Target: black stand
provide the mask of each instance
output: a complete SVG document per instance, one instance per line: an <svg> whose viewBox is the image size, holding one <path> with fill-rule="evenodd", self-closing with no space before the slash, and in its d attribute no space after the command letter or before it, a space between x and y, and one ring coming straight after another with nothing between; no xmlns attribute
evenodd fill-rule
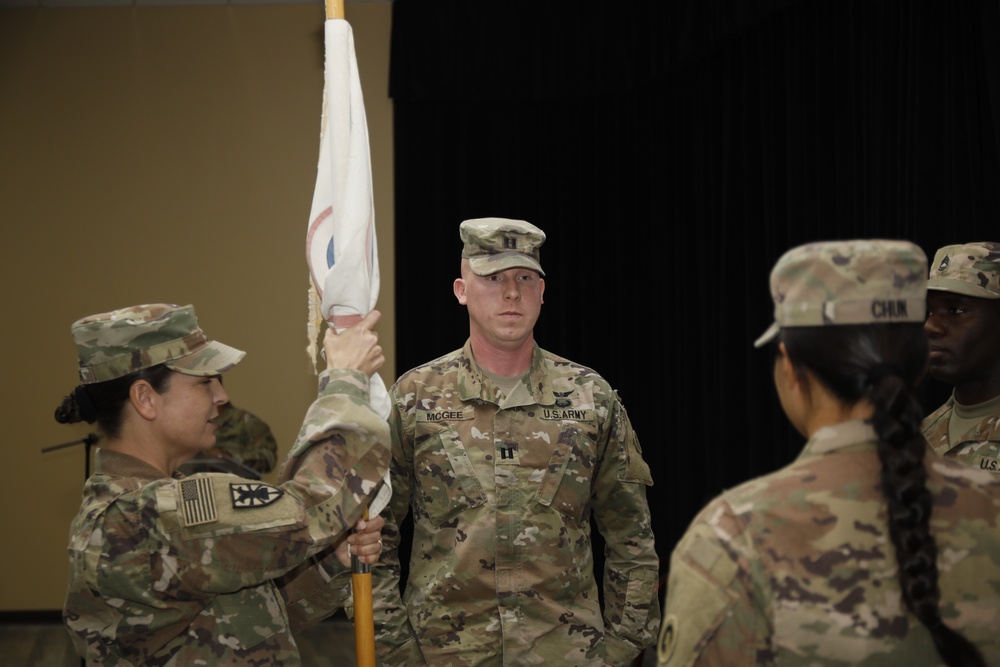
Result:
<svg viewBox="0 0 1000 667"><path fill-rule="evenodd" d="M51 446L43 448L40 452L45 453L61 449L80 444L85 444L85 481L89 479L90 473L91 447L98 442L99 436L94 433L90 433L81 439L61 444Z"/></svg>

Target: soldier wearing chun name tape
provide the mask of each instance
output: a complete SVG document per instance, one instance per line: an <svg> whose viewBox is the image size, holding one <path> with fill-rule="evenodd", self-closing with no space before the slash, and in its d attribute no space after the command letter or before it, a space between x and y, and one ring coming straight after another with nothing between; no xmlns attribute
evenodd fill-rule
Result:
<svg viewBox="0 0 1000 667"><path fill-rule="evenodd" d="M214 445L219 407L229 400L219 376L240 361L245 353L205 337L192 307L150 303L83 318L70 327L78 352L81 383L58 407L55 418L62 423L97 422L105 441L95 454L95 471L85 483L80 511L72 523L69 542L70 580L63 614L75 646L88 664L110 667L214 665L301 665L292 632L331 614L344 604L350 593L350 551L372 564L379 554L381 520L359 521L389 467L387 424L368 404L368 377L385 361L372 328L378 312L338 336L329 331L324 344L329 366L320 376L318 396L306 414L301 431L280 471L281 484L276 486L217 472L183 476L175 471L182 462Z"/></svg>
<svg viewBox="0 0 1000 667"><path fill-rule="evenodd" d="M923 411L913 392L927 365L927 342L922 326L926 286L926 258L920 248L906 241L860 240L808 244L786 252L770 273L775 322L755 345L770 344L774 359L773 379L784 414L807 442L796 460L784 468L724 492L700 511L672 553L662 628L658 643L658 664L667 667L758 665L816 667L940 667L983 667L1000 664L1000 478L930 453L919 429Z"/></svg>
<svg viewBox="0 0 1000 667"><path fill-rule="evenodd" d="M938 454L961 461L1000 476L1000 353L996 344L1000 336L1000 243L977 242L943 247L937 251L929 273L925 331L929 339L931 376L952 386L954 391L947 401L924 420L923 433L931 447Z"/></svg>
<svg viewBox="0 0 1000 667"><path fill-rule="evenodd" d="M469 311L470 335L464 347L403 374L391 389L392 499L385 512L385 552L373 572L377 645L381 665L410 667L424 664L433 666L570 665L576 667L630 664L655 638L659 621L658 562L645 492L652 480L627 414L619 396L597 372L539 348L532 333L541 308L545 282L538 251L546 235L527 221L490 218L463 221L461 277L454 282L454 295ZM399 588L398 525L412 512L414 533L406 591ZM590 530L592 516L606 541L603 610L595 580Z"/></svg>

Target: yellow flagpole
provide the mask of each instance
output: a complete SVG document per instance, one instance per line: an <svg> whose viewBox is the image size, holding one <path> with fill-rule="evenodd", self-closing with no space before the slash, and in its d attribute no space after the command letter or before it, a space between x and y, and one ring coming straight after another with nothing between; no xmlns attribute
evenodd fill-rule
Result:
<svg viewBox="0 0 1000 667"><path fill-rule="evenodd" d="M356 555L352 555L352 593L354 605L354 617L356 660L357 667L376 667L375 652L371 566L360 561ZM326 0L326 19L345 19L344 0ZM368 519L367 507L362 518Z"/></svg>

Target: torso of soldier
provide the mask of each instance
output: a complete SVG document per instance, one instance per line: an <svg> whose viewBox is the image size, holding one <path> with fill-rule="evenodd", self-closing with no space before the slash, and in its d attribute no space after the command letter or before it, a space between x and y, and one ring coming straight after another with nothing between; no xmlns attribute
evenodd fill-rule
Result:
<svg viewBox="0 0 1000 667"><path fill-rule="evenodd" d="M170 572L157 570L172 563L170 539L150 525L150 517L157 515L158 490L170 487L175 480L131 456L98 449L94 473L85 486L82 508L72 523L70 537L70 580L66 603L65 619L77 650L102 665L195 665L245 665L257 660L286 667L300 664L297 648L289 630L279 589L272 581L261 581L257 574L243 588L228 582L221 587L235 592L211 595L201 590L183 592ZM206 591L213 589L209 574L202 583Z"/></svg>
<svg viewBox="0 0 1000 667"><path fill-rule="evenodd" d="M602 665L603 623L593 568L589 522L595 470L603 456L610 404L616 399L605 381L588 369L537 351L533 371L521 378L491 377L458 353L409 374L395 387L397 399L415 403L404 430L412 428L414 541L404 599L428 664L481 664L526 665L553 658L559 664ZM540 382L539 365L545 365L545 380ZM500 661L476 662L500 654Z"/></svg>
<svg viewBox="0 0 1000 667"><path fill-rule="evenodd" d="M922 426L923 434L934 453L995 474L1000 475L1000 396L974 406L965 406L957 402L953 395L939 408L925 419Z"/></svg>
<svg viewBox="0 0 1000 667"><path fill-rule="evenodd" d="M894 551L889 538L885 502L880 489L880 466L871 427L857 420L819 431L791 466L742 485L720 496L699 514L673 554L664 627L658 652L660 665L738 665L813 666L898 665L935 667L942 664L928 632L902 605ZM931 524L938 547L942 618L983 649L988 664L1000 664L1000 505L1000 479L928 453L928 486L935 496Z"/></svg>

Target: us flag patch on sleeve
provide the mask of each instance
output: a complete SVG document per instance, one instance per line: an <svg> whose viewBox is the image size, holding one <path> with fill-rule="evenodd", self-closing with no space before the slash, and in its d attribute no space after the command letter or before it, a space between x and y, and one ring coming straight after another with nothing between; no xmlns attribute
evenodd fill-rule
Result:
<svg viewBox="0 0 1000 667"><path fill-rule="evenodd" d="M261 483L235 483L230 485L233 509L244 509L264 507L274 503L284 494L283 490Z"/></svg>
<svg viewBox="0 0 1000 667"><path fill-rule="evenodd" d="M185 526L193 526L218 520L218 515L212 490L210 479L203 477L180 481L182 504L182 512Z"/></svg>

